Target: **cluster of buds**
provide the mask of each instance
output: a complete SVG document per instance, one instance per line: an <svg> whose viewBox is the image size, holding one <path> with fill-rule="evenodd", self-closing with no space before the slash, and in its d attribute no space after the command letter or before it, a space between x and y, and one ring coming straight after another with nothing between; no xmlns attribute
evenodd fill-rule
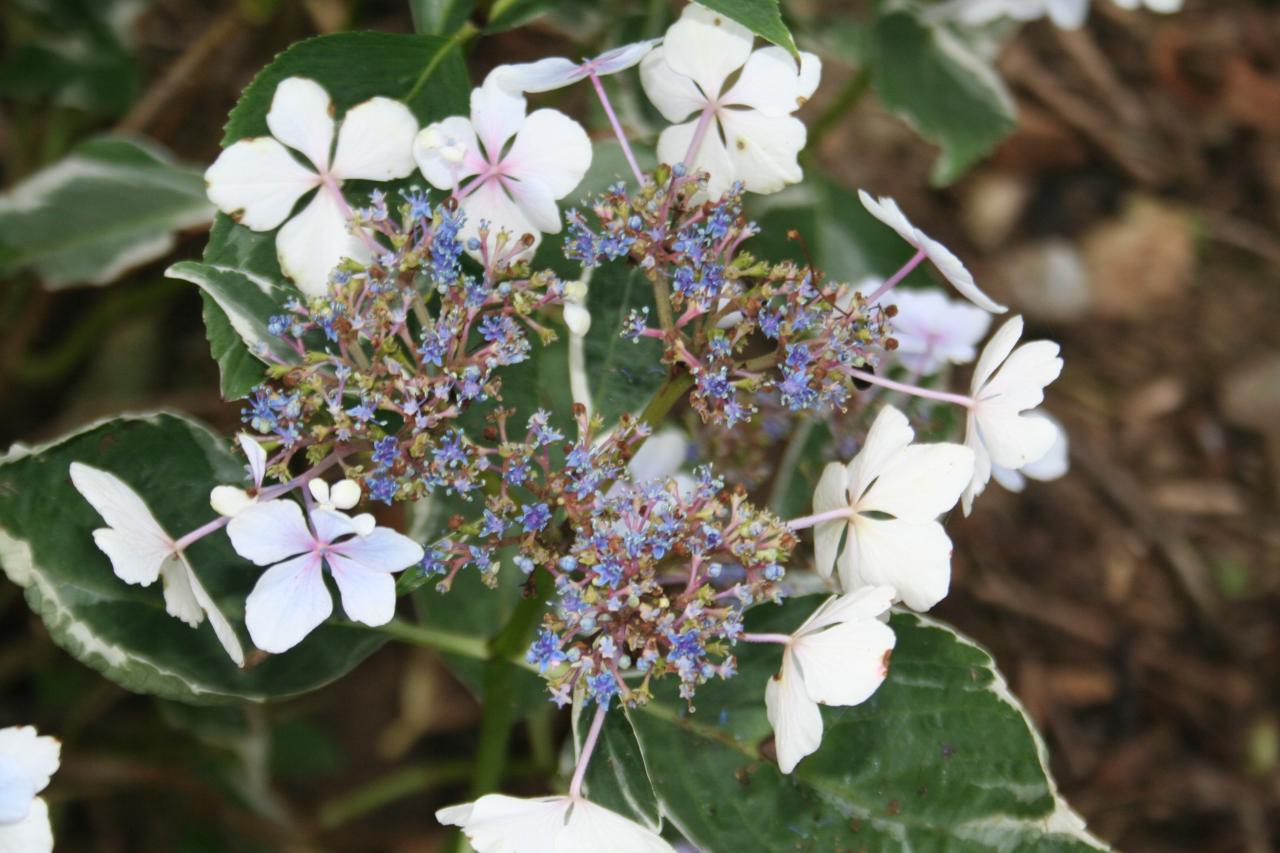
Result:
<svg viewBox="0 0 1280 853"><path fill-rule="evenodd" d="M465 218L450 202L432 207L421 191L406 192L395 217L388 210L386 197L375 191L370 207L355 214L360 233L382 235L374 260L366 265L347 260L332 273L327 296L288 302L285 313L270 318L269 329L297 358L272 358L267 381L252 391L243 418L258 433L274 437L284 450L283 465L302 448L313 463L337 447L363 449L360 454L347 453L347 475L361 482L369 496L380 501L415 500L437 489L465 493L477 489L490 461L456 426L457 419L473 404L502 398L499 369L528 359L531 331L547 344L556 334L534 318L544 309L563 302L564 284L551 272L532 273L517 257L526 247L522 241L488 240L486 232L469 248L458 238ZM480 252L484 270L480 276L465 275L460 256L466 247Z"/></svg>
<svg viewBox="0 0 1280 853"><path fill-rule="evenodd" d="M759 229L743 217L740 185L716 200L706 200L706 173L689 174L679 165L659 168L652 179L633 192L618 184L597 198L591 208L598 225L593 229L579 211L569 211L569 232L565 242L566 255L588 266L627 257L648 274L659 296L661 316L653 319L645 309L631 312L622 334L634 342L646 336L664 341L666 364L686 369L695 381L689 400L704 422L734 425L749 419L757 410L755 395L774 391L789 412L843 409L853 391L856 371L874 368L877 353L893 347L886 310L863 299L852 285L827 282L819 271L789 261L771 264L741 250L741 245Z"/></svg>

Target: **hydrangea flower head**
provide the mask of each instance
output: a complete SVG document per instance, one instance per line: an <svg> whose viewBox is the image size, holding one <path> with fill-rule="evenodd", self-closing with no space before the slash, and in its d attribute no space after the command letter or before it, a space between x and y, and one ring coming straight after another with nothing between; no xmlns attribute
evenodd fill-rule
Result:
<svg viewBox="0 0 1280 853"><path fill-rule="evenodd" d="M406 177L414 170L409 147L418 129L416 119L402 102L378 96L348 109L338 128L331 98L321 85L307 78L291 77L278 83L266 121L272 135L241 140L227 147L205 173L208 197L220 210L256 232L280 228L275 240L281 270L311 297L326 294L330 273L344 257L365 261L371 256L369 246L349 230L349 208L340 188L347 179L382 181ZM319 189L299 215L292 216L295 205L305 193ZM313 168L300 165L289 149L302 154Z"/></svg>

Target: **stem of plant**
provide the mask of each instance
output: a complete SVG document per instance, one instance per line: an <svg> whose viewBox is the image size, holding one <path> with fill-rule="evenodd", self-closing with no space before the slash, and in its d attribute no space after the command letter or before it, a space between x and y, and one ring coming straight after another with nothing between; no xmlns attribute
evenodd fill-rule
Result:
<svg viewBox="0 0 1280 853"><path fill-rule="evenodd" d="M855 369L848 369L849 375L860 380L892 390L901 392L922 398L955 404L971 409L975 402L971 396L934 390L891 380L866 371Z"/></svg>
<svg viewBox="0 0 1280 853"><path fill-rule="evenodd" d="M619 142L628 163L638 184L643 186L645 182L645 177L639 166L632 149L612 106L605 89L597 74L592 72L589 77L611 126Z"/></svg>
<svg viewBox="0 0 1280 853"><path fill-rule="evenodd" d="M835 509L807 516L800 517L786 522L788 528L794 531L809 528L824 522L845 519L849 519L853 513L851 509L846 506Z"/></svg>
<svg viewBox="0 0 1280 853"><path fill-rule="evenodd" d="M580 796L585 774L599 737L608 708L604 704L599 704L594 716L575 769L568 792L571 798L576 798Z"/></svg>
<svg viewBox="0 0 1280 853"><path fill-rule="evenodd" d="M878 287L873 293L866 297L866 302L872 305L899 283L927 257L926 252L922 249L918 249L916 253L908 260L906 264Z"/></svg>

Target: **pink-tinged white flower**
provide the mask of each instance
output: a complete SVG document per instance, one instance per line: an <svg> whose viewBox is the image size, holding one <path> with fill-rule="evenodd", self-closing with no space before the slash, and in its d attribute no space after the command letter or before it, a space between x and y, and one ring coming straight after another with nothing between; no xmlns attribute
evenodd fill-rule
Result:
<svg viewBox="0 0 1280 853"><path fill-rule="evenodd" d="M535 246L543 233L559 233L562 223L557 201L570 193L581 181L592 161L592 148L587 134L577 122L554 109L539 109L527 115L525 97L503 86L501 68L494 71L471 93L471 117L453 116L427 126L413 140L412 153L422 173L434 187L454 191L468 219L461 232L465 241L477 236L481 222L488 222L491 239L502 229L518 240L525 234L533 236Z"/></svg>
<svg viewBox="0 0 1280 853"><path fill-rule="evenodd" d="M340 187L348 179L384 181L408 176L415 169L410 147L419 126L404 103L379 96L349 108L338 127L329 93L313 80L293 76L278 83L266 120L271 135L238 141L227 147L205 173L208 198L220 209L254 231L268 231L281 227L275 238L281 270L308 296L325 295L331 272L344 257L366 262L372 254L368 244L349 229L349 208ZM300 214L290 217L297 202L305 193L319 189ZM292 152L302 155L312 168L300 164Z"/></svg>
<svg viewBox="0 0 1280 853"><path fill-rule="evenodd" d="M440 824L460 827L476 853L642 853L674 853L674 848L654 832L614 812L581 797L559 796L524 799L491 793L474 802L447 807L435 812Z"/></svg>
<svg viewBox="0 0 1280 853"><path fill-rule="evenodd" d="M579 62L560 57L550 57L530 63L499 66L495 71L503 87L514 92L537 93L549 91L567 86L593 75L598 77L612 74L635 67L662 39L652 39L613 48L592 59Z"/></svg>
<svg viewBox="0 0 1280 853"><path fill-rule="evenodd" d="M818 705L851 706L863 703L877 691L887 675L888 660L897 640L891 628L881 620L894 599L894 589L883 587L867 587L827 599L791 636L785 647L781 668L767 683L765 698L768 719L775 733L775 746L780 770L789 774L800 760L818 749L823 735L823 722Z"/></svg>
<svg viewBox="0 0 1280 853"><path fill-rule="evenodd" d="M1051 422L1037 413L1029 412L1044 401L1044 388L1058 377L1063 367L1058 344L1050 341L1036 341L1016 346L1023 330L1023 319L1016 315L998 329L984 349L975 369L971 385L972 402L967 415L965 444L974 451L975 461L972 479L961 498L964 511L968 516L974 498L984 490L991 476L993 466L1016 470L1045 457L1058 439L1061 431Z"/></svg>
<svg viewBox="0 0 1280 853"><path fill-rule="evenodd" d="M110 473L74 461L70 467L70 476L75 487L109 525L94 531L93 536L98 548L108 556L116 576L130 584L149 586L159 578L162 582L167 613L193 627L198 627L207 616L216 636L228 655L238 667L244 664L243 650L234 629L205 589L184 554L155 518L142 498L121 479Z"/></svg>
<svg viewBox="0 0 1280 853"><path fill-rule="evenodd" d="M882 300L897 306L897 312L890 322L898 347L893 352L894 357L909 370L920 375L936 374L945 364L963 364L973 361L977 355L977 346L986 334L991 324L991 314L969 303L948 299L941 291L896 289Z"/></svg>
<svg viewBox="0 0 1280 853"><path fill-rule="evenodd" d="M1002 19L1028 21L1048 16L1059 28L1076 29L1083 25L1089 10L1089 0L952 0L940 7L940 15L967 26L981 26ZM1126 0L1117 0L1122 6Z"/></svg>
<svg viewBox="0 0 1280 853"><path fill-rule="evenodd" d="M864 207L874 216L895 231L935 266L947 281L951 283L961 295L981 308L992 313L1004 313L1008 308L995 302L977 286L971 274L960 260L948 249L912 224L893 199L885 197L877 199L860 189L859 197Z"/></svg>
<svg viewBox="0 0 1280 853"><path fill-rule="evenodd" d="M248 490L228 485L215 486L210 495L210 505L218 514L230 517L256 502L265 477L267 457L266 451L256 439L246 433L240 433L237 439L246 457L248 472L253 481L252 495Z"/></svg>
<svg viewBox="0 0 1280 853"><path fill-rule="evenodd" d="M802 174L797 158L807 139L806 126L792 115L816 90L821 74L821 61L813 53L801 53L798 68L794 57L776 45L753 51L753 33L728 17L691 2L666 34L663 44L648 54L641 64L641 80L647 95L667 120L678 123L662 131L657 148L658 160L668 164L683 163L692 169L709 173L708 194L717 199L739 180L749 192L772 193L801 180ZM687 161L693 142L700 136L700 143ZM736 72L736 82L726 85Z"/></svg>
<svg viewBox="0 0 1280 853"><path fill-rule="evenodd" d="M39 735L32 726L0 728L0 853L49 853L53 848L53 840L47 805L38 794L45 789L60 765L60 742L54 738Z"/></svg>
<svg viewBox="0 0 1280 853"><path fill-rule="evenodd" d="M814 513L836 516L814 525L816 568L826 578L837 564L843 589L848 592L867 586L890 586L896 591L897 598L913 609L926 612L949 592L951 543L937 518L953 507L973 474L974 451L955 443L912 444L914 434L906 417L892 406L885 406L876 418L859 453L847 466L831 462L824 471L814 493ZM839 544L843 533L845 540L842 551Z"/></svg>
<svg viewBox="0 0 1280 853"><path fill-rule="evenodd" d="M350 619L373 627L388 623L394 615L396 598L394 574L423 559L423 550L416 542L388 528L371 527L334 510L316 509L309 513L310 525L297 504L288 500L273 500L250 507L233 517L226 530L236 552L260 566L271 566L259 579L246 602L245 622L252 639L262 650L279 654L298 644L333 612L332 598L323 578L323 568L326 563L340 591L344 612Z"/></svg>
<svg viewBox="0 0 1280 853"><path fill-rule="evenodd" d="M1007 490L1017 493L1024 490L1027 478L1040 481L1051 481L1063 476L1070 470L1068 435L1060 422L1041 410L1028 413L1027 417L1039 417L1051 423L1055 428L1057 437L1050 449L1043 457L1028 463L1020 469L1003 468L997 465L992 466L991 477Z"/></svg>

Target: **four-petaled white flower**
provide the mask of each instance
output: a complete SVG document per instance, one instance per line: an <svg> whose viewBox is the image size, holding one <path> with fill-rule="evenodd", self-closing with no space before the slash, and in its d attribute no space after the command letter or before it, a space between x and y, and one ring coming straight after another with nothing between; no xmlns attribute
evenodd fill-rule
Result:
<svg viewBox="0 0 1280 853"><path fill-rule="evenodd" d="M859 190L859 197L864 207L875 217L898 233L903 239L923 254L956 289L961 295L981 308L994 313L1004 313L1008 308L994 301L977 286L972 275L958 258L944 246L913 225L893 199L885 197L876 199L863 190Z"/></svg>
<svg viewBox="0 0 1280 853"><path fill-rule="evenodd" d="M937 373L946 363L963 364L973 361L977 354L977 346L990 328L991 314L969 303L948 299L941 291L896 289L884 299L897 306L897 312L891 320L892 334L898 345L892 354L909 370L922 376Z"/></svg>
<svg viewBox="0 0 1280 853"><path fill-rule="evenodd" d="M322 568L327 563L340 592L344 610L350 619L372 626L385 625L394 615L396 598L394 574L423 559L423 549L412 540L388 528L362 526L360 522L334 510L316 509L310 512L310 527L297 503L287 500L275 500L251 506L233 518L226 529L236 552L260 566L269 566L246 599L245 622L254 643L266 652L281 653L298 644L333 612L332 597L324 582Z"/></svg>
<svg viewBox="0 0 1280 853"><path fill-rule="evenodd" d="M1016 470L1045 457L1059 437L1060 429L1047 419L1029 411L1043 403L1045 387L1057 378L1063 367L1058 344L1050 341L1035 341L1015 347L1023 331L1023 319L1016 315L998 329L984 349L975 368L971 384L971 402L967 417L965 443L976 454L972 479L961 499L966 516L971 510L973 499L984 490L991 476L993 465Z"/></svg>
<svg viewBox="0 0 1280 853"><path fill-rule="evenodd" d="M240 433L237 438L240 445L246 456L248 472L253 480L253 493L238 487L227 485L215 486L210 495L210 504L214 511L223 516L234 516L245 508L255 503L265 477L267 457L266 451L256 439L246 433Z"/></svg>
<svg viewBox="0 0 1280 853"><path fill-rule="evenodd" d="M35 729L29 726L0 729L0 850L4 853L49 853L53 848L53 837L46 803L37 795L46 788L60 764L60 742L51 737L38 735Z"/></svg>
<svg viewBox="0 0 1280 853"><path fill-rule="evenodd" d="M460 827L476 853L597 853L608 850L612 853L674 853L674 848L654 832L614 812L581 797L559 796L524 799L490 793L473 802L447 807L437 811L436 816L440 823Z"/></svg>
<svg viewBox="0 0 1280 853"><path fill-rule="evenodd" d="M895 595L892 587L867 587L827 599L792 635L784 650L781 669L767 682L765 698L768 719L775 733L775 745L779 768L789 774L801 759L817 750L823 737L823 723L818 705L847 706L858 705L870 698L886 678L889 656L896 643L894 631L879 618L889 609Z"/></svg>
<svg viewBox="0 0 1280 853"><path fill-rule="evenodd" d="M662 131L657 148L658 160L671 164L684 162L701 121L706 132L687 167L709 173L708 194L714 200L740 180L747 191L770 194L803 178L797 157L808 137L804 124L791 115L815 92L821 75L821 60L811 53L800 53L800 65L786 50L772 45L752 52L754 38L751 31L721 14L691 2L666 34L663 44L647 55L641 64L641 80L647 95L667 120L679 123ZM725 88L733 73L740 72L735 83Z"/></svg>
<svg viewBox="0 0 1280 853"><path fill-rule="evenodd" d="M1007 490L1017 493L1024 490L1027 478L1042 481L1051 481L1063 476L1069 471L1069 443L1066 431L1057 420L1042 410L1028 412L1027 417L1039 417L1051 423L1056 431L1056 439L1047 453L1041 458L1028 463L1020 469L1003 468L997 465L992 466L991 477Z"/></svg>
<svg viewBox="0 0 1280 853"><path fill-rule="evenodd" d="M343 479L331 485L325 481L317 478L310 481L307 485L309 491L316 503L318 509L345 511L353 508L360 502L362 492L358 483L349 479ZM372 520L372 515L367 517ZM362 515L356 518L366 517Z"/></svg>
<svg viewBox="0 0 1280 853"><path fill-rule="evenodd" d="M590 165L593 151L587 134L577 122L555 109L539 109L527 115L525 97L502 85L503 69L495 69L471 95L471 117L453 116L427 126L416 136L411 150L421 172L431 184L440 189L454 190L467 219L461 233L465 241L477 236L481 223L487 221L491 238L504 229L517 241L525 234L532 235L535 247L542 233L559 233L562 219L556 201L568 195L579 184Z"/></svg>
<svg viewBox="0 0 1280 853"><path fill-rule="evenodd" d="M816 569L825 578L837 563L843 590L849 592L868 585L893 587L899 599L914 610L926 611L943 598L949 590L951 543L937 518L953 506L973 474L974 452L956 443L912 444L914 434L905 415L892 406L884 406L871 427L861 450L847 466L832 462L826 467L814 493L814 514L844 513L814 526ZM842 551L839 547L842 532L847 537Z"/></svg>
<svg viewBox="0 0 1280 853"><path fill-rule="evenodd" d="M185 555L154 517L141 496L115 475L74 461L70 467L70 476L75 487L109 525L93 532L95 543L108 557L116 575L127 583L147 587L159 578L162 582L167 613L197 628L207 615L216 636L231 659L240 667L244 664L243 650L233 628L201 583Z"/></svg>
<svg viewBox="0 0 1280 853"><path fill-rule="evenodd" d="M325 295L331 271L346 257L366 262L372 255L369 246L349 229L349 208L340 188L348 178L382 181L409 176L415 167L410 149L419 125L403 102L377 96L348 109L335 135L334 107L327 91L312 79L291 76L278 84L265 122L273 135L239 140L226 148L205 173L208 198L221 210L255 231L268 231L283 225L276 237L277 254L283 272L308 296ZM299 215L289 218L302 195L317 187L318 191ZM304 156L313 168L306 168L295 159L290 149Z"/></svg>
<svg viewBox="0 0 1280 853"><path fill-rule="evenodd" d="M503 87L513 92L540 93L564 87L594 75L600 77L635 67L662 39L652 39L618 47L607 51L592 59L577 62L561 57L549 57L535 62L500 66L495 70Z"/></svg>

